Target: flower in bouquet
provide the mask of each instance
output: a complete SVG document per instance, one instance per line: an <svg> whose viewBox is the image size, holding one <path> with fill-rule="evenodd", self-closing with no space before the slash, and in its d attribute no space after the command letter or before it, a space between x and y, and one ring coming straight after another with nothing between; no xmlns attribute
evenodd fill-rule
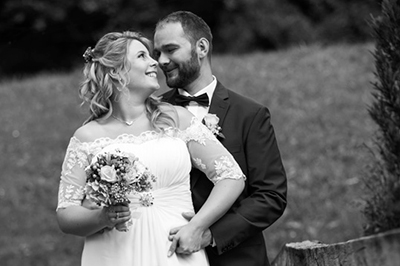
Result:
<svg viewBox="0 0 400 266"><path fill-rule="evenodd" d="M219 121L219 120L218 116L214 114L209 113L204 117L203 122L206 126L214 135L223 139L225 138L225 137L221 131L222 131L222 128L218 125Z"/></svg>
<svg viewBox="0 0 400 266"><path fill-rule="evenodd" d="M131 193L147 192L152 189L152 183L155 182L155 176L141 163L137 157L132 154L124 153L117 149L111 152L104 152L99 154L93 158L90 164L85 170L87 177L85 189L86 197L96 203L97 205L106 207L130 202L128 196Z"/></svg>

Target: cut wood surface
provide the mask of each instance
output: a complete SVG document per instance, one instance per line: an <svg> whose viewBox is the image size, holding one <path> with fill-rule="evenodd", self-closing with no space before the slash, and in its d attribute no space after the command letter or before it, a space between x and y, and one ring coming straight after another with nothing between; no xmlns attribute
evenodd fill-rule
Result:
<svg viewBox="0 0 400 266"><path fill-rule="evenodd" d="M286 244L271 265L274 266L400 266L400 229L397 229L383 233L356 239L345 242L333 244L326 244L315 241L306 241L295 243L290 243Z"/></svg>

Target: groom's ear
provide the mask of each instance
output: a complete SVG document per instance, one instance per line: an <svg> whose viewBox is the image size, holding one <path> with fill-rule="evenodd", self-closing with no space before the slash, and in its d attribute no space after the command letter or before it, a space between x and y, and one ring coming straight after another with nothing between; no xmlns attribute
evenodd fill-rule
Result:
<svg viewBox="0 0 400 266"><path fill-rule="evenodd" d="M207 39L206 38L202 38L198 40L197 45L197 51L200 59L201 58L207 57L209 50L209 43Z"/></svg>

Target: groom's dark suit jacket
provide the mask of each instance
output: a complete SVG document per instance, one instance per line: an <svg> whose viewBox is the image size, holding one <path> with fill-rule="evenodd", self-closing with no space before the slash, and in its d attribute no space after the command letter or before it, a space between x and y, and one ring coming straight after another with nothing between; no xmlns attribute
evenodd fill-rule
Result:
<svg viewBox="0 0 400 266"><path fill-rule="evenodd" d="M210 106L209 113L216 114L220 119L220 123L225 139L220 139L221 143L227 148L237 161L247 178L244 191L231 209L218 221L210 228L217 245L216 247L210 247L206 248L211 266L265 266L269 265L267 257L265 243L262 231L276 221L282 214L286 206L286 195L287 189L286 176L270 118L270 114L267 108L226 88L218 81ZM201 171L193 168L191 172L191 187L194 206L197 212L208 197L213 185ZM163 100L175 105L175 98L179 92L174 88L163 95Z"/></svg>

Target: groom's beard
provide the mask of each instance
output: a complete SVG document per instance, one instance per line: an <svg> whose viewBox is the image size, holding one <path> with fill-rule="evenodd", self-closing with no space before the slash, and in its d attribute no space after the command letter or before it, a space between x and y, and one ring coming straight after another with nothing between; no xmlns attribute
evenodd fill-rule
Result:
<svg viewBox="0 0 400 266"><path fill-rule="evenodd" d="M168 75L164 69L163 70L164 73L166 78L167 85L171 88L184 88L195 80L200 76L200 64L197 59L197 55L194 49L192 49L191 54L191 58L187 61L178 66L178 73L176 76L172 77L168 77Z"/></svg>

